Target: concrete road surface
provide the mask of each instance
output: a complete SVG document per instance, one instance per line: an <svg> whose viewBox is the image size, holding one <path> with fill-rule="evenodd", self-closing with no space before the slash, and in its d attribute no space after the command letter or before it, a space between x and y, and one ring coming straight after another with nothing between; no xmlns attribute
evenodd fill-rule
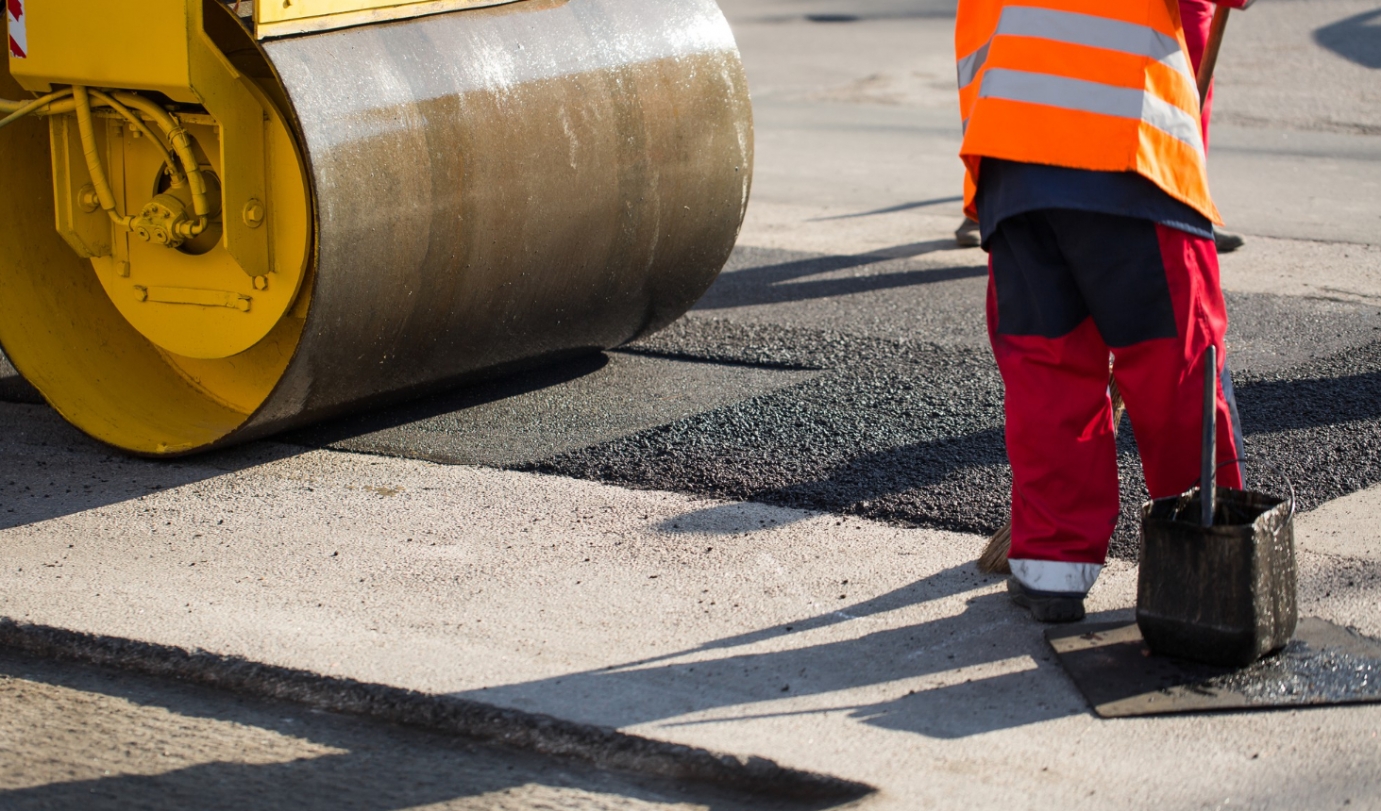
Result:
<svg viewBox="0 0 1381 811"><path fill-rule="evenodd" d="M1001 440L1001 388L983 337L984 253L953 247L961 176L953 85L953 3L904 0L725 0L754 85L759 155L753 203L732 264L696 310L668 330L626 350L195 459L159 464L122 457L81 438L42 405L0 402L0 615L20 621L233 655L264 663L480 701L862 781L879 789L860 808L1381 808L1381 708L1374 706L1110 721L1094 718L1033 625L971 561L1005 515L1009 482ZM1234 19L1222 58L1210 161L1215 197L1248 246L1222 260L1232 322L1229 346L1256 483L1283 491L1282 472L1298 489L1301 610L1381 638L1381 134L1381 15L1374 2L1262 0ZM131 774L174 774L139 746L101 761L112 775L55 767L42 747L8 747L0 802L75 785L120 792ZM1130 431L1121 446L1126 510L1109 568L1089 599L1092 619L1126 617L1134 602L1136 537L1130 513L1143 494ZM356 744L325 734L309 745L248 736L239 749L188 743L188 751L229 766L332 757ZM38 693L82 746L97 747L111 734L53 691L68 671L58 667ZM199 697L207 730L238 718L234 698ZM454 743L412 741L431 759ZM164 723L133 713L134 726Z"/></svg>
<svg viewBox="0 0 1381 811"><path fill-rule="evenodd" d="M559 808L574 811L690 811L694 809L809 809L817 803L786 803L700 786L590 769L577 762L482 745L446 736L306 709L294 704L230 697L214 691L78 665L0 653L0 763L0 791L6 811L68 809L124 811L131 808L295 810L409 808L524 811Z"/></svg>

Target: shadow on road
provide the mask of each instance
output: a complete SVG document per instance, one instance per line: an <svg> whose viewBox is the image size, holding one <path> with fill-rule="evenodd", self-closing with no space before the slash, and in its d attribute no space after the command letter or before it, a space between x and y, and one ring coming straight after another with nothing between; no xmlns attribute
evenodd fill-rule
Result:
<svg viewBox="0 0 1381 811"><path fill-rule="evenodd" d="M459 738L366 719L310 711L299 705L263 701L116 671L0 654L0 692L12 703L0 725L0 752L6 752L6 783L43 780L42 784L0 791L0 807L21 811L32 809L304 809L503 808L507 809L664 807L663 803L689 803L722 811L758 809L825 809L839 802L789 802L656 778L603 771L584 763L516 751ZM73 780L71 774L90 774L100 768L128 773Z"/></svg>
<svg viewBox="0 0 1381 811"><path fill-rule="evenodd" d="M967 563L937 573L894 592L773 627L721 639L664 656L586 672L504 686L494 686L463 696L506 705L598 705L600 723L623 727L664 722L673 727L825 713L844 713L870 725L941 739L955 739L1052 720L1082 709L1026 613L1011 605L1004 593L986 593L966 599L962 611L925 622L876 630L886 614L957 597L994 583ZM890 688L896 697L862 701L848 694L860 688ZM830 641L792 645L794 639L833 626ZM859 629L848 639L837 639L844 625Z"/></svg>
<svg viewBox="0 0 1381 811"><path fill-rule="evenodd" d="M1381 69L1381 9L1358 14L1315 30L1314 39L1321 46L1352 62L1373 69Z"/></svg>
<svg viewBox="0 0 1381 811"><path fill-rule="evenodd" d="M903 245L863 254L815 257L725 271L694 309L703 311L820 299L987 276L986 267L964 266L941 268L909 268L849 276L801 281L806 278L903 260L941 251L962 250L950 238Z"/></svg>
<svg viewBox="0 0 1381 811"><path fill-rule="evenodd" d="M398 406L377 409L275 437L271 440L174 460L151 460L117 452L86 436L45 406L0 401L0 531L125 502L162 491L169 491L291 457L334 442L554 386L592 374L608 364L608 355L595 353L558 364L432 396Z"/></svg>
<svg viewBox="0 0 1381 811"><path fill-rule="evenodd" d="M87 437L46 406L0 403L0 531L133 500L163 491L169 491L297 455L302 449L285 445L263 442L178 460L151 460L122 454Z"/></svg>
<svg viewBox="0 0 1381 811"><path fill-rule="evenodd" d="M641 667L694 654L743 646L781 637L783 633L802 633L855 620L874 617L927 602L956 596L973 589L976 578L971 564L965 563L936 573L906 586L864 601L855 603L781 626L728 637L675 653L628 663L621 667Z"/></svg>
<svg viewBox="0 0 1381 811"><path fill-rule="evenodd" d="M1243 430L1247 436L1322 427L1357 421L1373 420L1381 416L1381 370L1357 374L1327 378L1260 380L1247 383L1238 388L1239 405L1242 413Z"/></svg>
<svg viewBox="0 0 1381 811"><path fill-rule="evenodd" d="M45 402L41 394L28 383L15 369L4 354L0 351L0 402L7 402L37 404L41 404Z"/></svg>
<svg viewBox="0 0 1381 811"><path fill-rule="evenodd" d="M854 219L893 213L898 213L938 205L958 203L965 199L961 196L951 196L910 202L878 209L850 214L816 218L809 221L818 222Z"/></svg>

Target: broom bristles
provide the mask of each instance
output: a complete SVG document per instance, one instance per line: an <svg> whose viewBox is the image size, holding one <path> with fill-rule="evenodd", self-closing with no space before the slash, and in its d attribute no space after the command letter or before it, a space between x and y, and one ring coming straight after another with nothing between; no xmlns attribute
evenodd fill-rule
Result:
<svg viewBox="0 0 1381 811"><path fill-rule="evenodd" d="M986 547L977 562L977 568L984 574L993 575L997 574L1010 575L1011 571L1009 560L1011 541L1012 524L1009 520L1004 526L991 536ZM1113 432L1116 437L1126 406L1115 380L1110 373L1109 390L1113 414Z"/></svg>
<svg viewBox="0 0 1381 811"><path fill-rule="evenodd" d="M1012 525L1010 521L989 539L988 545L980 556L977 562L978 569L985 574L1011 574L1008 558L1010 550Z"/></svg>
<svg viewBox="0 0 1381 811"><path fill-rule="evenodd" d="M1110 376L1109 385L1109 390L1113 414L1113 433L1116 438L1121 421L1126 409L1126 405L1115 379Z"/></svg>

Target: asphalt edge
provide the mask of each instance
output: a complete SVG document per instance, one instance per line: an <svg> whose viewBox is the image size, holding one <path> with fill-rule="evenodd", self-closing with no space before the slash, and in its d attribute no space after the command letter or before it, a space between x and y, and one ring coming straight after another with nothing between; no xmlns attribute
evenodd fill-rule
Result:
<svg viewBox="0 0 1381 811"><path fill-rule="evenodd" d="M857 799L876 792L872 786L827 775L784 767L764 757L732 755L636 736L610 728L567 721L550 716L497 707L468 700L261 663L239 657L22 622L0 616L0 647L37 657L117 669L152 677L175 680L262 699L286 701L325 711L358 716L499 744L517 750L583 761L600 768L712 785L755 794L797 799Z"/></svg>

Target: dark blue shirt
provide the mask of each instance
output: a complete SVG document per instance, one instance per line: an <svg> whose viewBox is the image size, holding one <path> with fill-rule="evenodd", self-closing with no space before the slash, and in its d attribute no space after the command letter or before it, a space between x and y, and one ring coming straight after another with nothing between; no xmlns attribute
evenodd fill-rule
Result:
<svg viewBox="0 0 1381 811"><path fill-rule="evenodd" d="M1073 209L1146 219L1202 237L1213 238L1212 223L1194 208L1171 197L1147 178L1132 172L1106 172L1010 161L984 157L981 164L976 204L982 242L985 248L1001 221L1008 217L1038 209Z"/></svg>

